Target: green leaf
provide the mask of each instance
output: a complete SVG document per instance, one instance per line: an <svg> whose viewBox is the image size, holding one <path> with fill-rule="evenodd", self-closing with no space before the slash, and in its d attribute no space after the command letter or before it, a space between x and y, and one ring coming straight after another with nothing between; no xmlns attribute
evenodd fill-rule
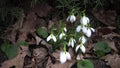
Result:
<svg viewBox="0 0 120 68"><path fill-rule="evenodd" d="M102 51L98 51L100 50L96 51L95 52L99 58L105 55L106 54Z"/></svg>
<svg viewBox="0 0 120 68"><path fill-rule="evenodd" d="M47 38L48 34L47 30L44 28L38 28L37 31L38 35L42 36L43 38Z"/></svg>
<svg viewBox="0 0 120 68"><path fill-rule="evenodd" d="M94 67L93 63L89 60L79 60L77 63L77 68L94 68Z"/></svg>
<svg viewBox="0 0 120 68"><path fill-rule="evenodd" d="M102 51L106 53L107 53L111 51L111 49L109 48L107 43L103 41L96 43L94 46L95 51L99 51L97 50Z"/></svg>
<svg viewBox="0 0 120 68"><path fill-rule="evenodd" d="M94 45L95 54L96 53L98 57L101 57L105 55L105 53L107 53L111 51L111 49L109 48L107 43L103 41L99 42Z"/></svg>
<svg viewBox="0 0 120 68"><path fill-rule="evenodd" d="M17 45L22 46L28 46L29 44L25 41L21 41L17 43L19 44Z"/></svg>
<svg viewBox="0 0 120 68"><path fill-rule="evenodd" d="M13 58L17 55L18 49L18 47L14 45L9 44L9 43L6 42L2 44L1 49L6 55L8 58L8 59L12 59Z"/></svg>

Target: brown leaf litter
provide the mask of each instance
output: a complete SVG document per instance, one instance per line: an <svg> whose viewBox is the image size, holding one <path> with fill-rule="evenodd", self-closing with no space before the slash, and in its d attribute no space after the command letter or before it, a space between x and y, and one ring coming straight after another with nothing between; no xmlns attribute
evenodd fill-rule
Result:
<svg viewBox="0 0 120 68"><path fill-rule="evenodd" d="M95 9L91 11L94 16L100 21L104 24L110 26L116 26L116 21L115 23L116 17L117 15L115 10L107 10L109 11L103 10L97 10Z"/></svg>
<svg viewBox="0 0 120 68"><path fill-rule="evenodd" d="M29 53L28 51L28 47L24 46L22 46L20 50L19 48L19 52L18 55L14 58L6 61L2 63L2 64L1 68L9 68L15 66L15 68L22 68L23 66L24 61L24 57Z"/></svg>
<svg viewBox="0 0 120 68"><path fill-rule="evenodd" d="M101 58L103 59L108 62L106 63L112 67L110 68L120 68L120 55L116 54L111 54L113 55L109 54Z"/></svg>

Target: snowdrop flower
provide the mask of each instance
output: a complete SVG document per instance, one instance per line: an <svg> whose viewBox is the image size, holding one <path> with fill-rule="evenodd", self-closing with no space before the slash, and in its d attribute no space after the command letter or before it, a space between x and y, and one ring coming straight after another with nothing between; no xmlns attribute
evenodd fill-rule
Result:
<svg viewBox="0 0 120 68"><path fill-rule="evenodd" d="M71 37L68 43L68 46L70 46L74 47L74 45L76 42L76 40L72 38Z"/></svg>
<svg viewBox="0 0 120 68"><path fill-rule="evenodd" d="M66 33L67 31L67 29L65 27L63 28Z"/></svg>
<svg viewBox="0 0 120 68"><path fill-rule="evenodd" d="M85 37L83 36L79 38L79 42L80 40L82 44L85 44L86 40L87 41Z"/></svg>
<svg viewBox="0 0 120 68"><path fill-rule="evenodd" d="M66 62L67 60L71 60L71 56L70 56L69 52L62 52L64 51L60 52L60 61L62 64Z"/></svg>
<svg viewBox="0 0 120 68"><path fill-rule="evenodd" d="M47 37L47 41L50 41L52 39L55 43L57 41L56 37L52 34L51 34Z"/></svg>
<svg viewBox="0 0 120 68"><path fill-rule="evenodd" d="M76 17L73 15L71 15L67 17L67 21L71 20L70 21L72 24L75 20L76 22Z"/></svg>
<svg viewBox="0 0 120 68"><path fill-rule="evenodd" d="M65 36L65 33L63 32L59 35L59 39L63 39L61 38Z"/></svg>
<svg viewBox="0 0 120 68"><path fill-rule="evenodd" d="M85 33L87 37L91 37L92 32L95 32L95 29L92 28L88 28L86 33ZM91 31L93 31L91 32Z"/></svg>
<svg viewBox="0 0 120 68"><path fill-rule="evenodd" d="M81 28L80 24L78 27L77 25L76 32L80 32L82 28Z"/></svg>
<svg viewBox="0 0 120 68"><path fill-rule="evenodd" d="M80 21L82 23L80 24L87 25L88 22L89 24L89 18L85 16L83 16Z"/></svg>
<svg viewBox="0 0 120 68"><path fill-rule="evenodd" d="M80 48L83 53L85 53L86 50L83 44L81 44L77 46L75 51L77 52L79 48Z"/></svg>

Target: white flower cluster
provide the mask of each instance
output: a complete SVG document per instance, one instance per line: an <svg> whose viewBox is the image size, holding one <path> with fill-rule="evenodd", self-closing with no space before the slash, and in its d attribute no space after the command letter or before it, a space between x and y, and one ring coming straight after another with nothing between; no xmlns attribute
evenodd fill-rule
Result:
<svg viewBox="0 0 120 68"><path fill-rule="evenodd" d="M92 31L95 32L95 31L96 30L91 27L87 25L90 25L89 21L90 23L90 21L88 17L84 16L80 19L80 22L81 24L77 26L76 31L76 32L80 32L84 33L87 37L91 37ZM80 44L78 45L77 46L75 51L77 52L79 48L80 48L83 53L85 53L85 49L86 50L84 46L84 45L87 40L85 36L83 34L83 36L79 38Z"/></svg>
<svg viewBox="0 0 120 68"><path fill-rule="evenodd" d="M81 25L77 26L76 31L76 32L80 32L82 29L82 31L87 37L91 37L92 32L91 31L95 32L95 29L94 29L90 27L85 27L90 24L88 23L90 22L88 17L84 16L83 16L80 21Z"/></svg>
<svg viewBox="0 0 120 68"><path fill-rule="evenodd" d="M92 32L95 32L95 28L94 30L91 26L90 28L90 22L89 24L90 21L88 17L84 16L80 19L80 25L77 26L76 31L76 32L81 33L82 33L82 36L80 36L78 41L75 41L77 40L73 37L70 37L68 43L65 45L68 45L69 48L71 46L73 49L75 47L75 52L76 52L80 49L82 53L85 53L86 49L84 45L86 43L87 39L87 37L91 37ZM71 57L70 53L66 51L66 48L65 50L60 52L60 61L61 63L65 63L66 61L71 59ZM66 39L66 34L67 30L66 27L64 27L58 37L59 37L60 41L62 39ZM55 43L57 40L54 34L52 33L47 37L47 41L50 41L52 39ZM67 21L70 21L72 23L76 21L76 19L75 15L70 15L69 17L68 15ZM76 43L77 42L80 44L76 46L75 45Z"/></svg>

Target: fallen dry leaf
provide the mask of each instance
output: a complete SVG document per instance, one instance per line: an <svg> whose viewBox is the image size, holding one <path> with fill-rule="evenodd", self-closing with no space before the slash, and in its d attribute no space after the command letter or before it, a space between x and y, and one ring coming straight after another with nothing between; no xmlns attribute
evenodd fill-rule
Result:
<svg viewBox="0 0 120 68"><path fill-rule="evenodd" d="M33 54L32 52L33 56L34 60L35 58L36 67L40 68L44 68L46 65L46 60L49 58L47 57L48 53L46 48L40 47L41 48L37 48L33 49Z"/></svg>
<svg viewBox="0 0 120 68"><path fill-rule="evenodd" d="M51 10L53 8L51 6L47 4L43 4L38 2L34 7L32 10L36 13L37 13L38 16L42 17L46 17Z"/></svg>
<svg viewBox="0 0 120 68"><path fill-rule="evenodd" d="M120 37L120 35L116 33L113 32L102 36L103 38L108 39L113 39L115 37Z"/></svg>
<svg viewBox="0 0 120 68"><path fill-rule="evenodd" d="M24 46L21 46L22 49L20 50L19 51L18 55L14 58L6 61L2 63L2 64L1 68L9 68L13 66L15 66L15 68L23 68L24 58L28 53L28 47Z"/></svg>
<svg viewBox="0 0 120 68"><path fill-rule="evenodd" d="M15 44L16 40L16 36L19 31L22 27L23 22L25 17L24 13L22 13L18 20L19 21L15 21L17 22L10 28L6 28L8 29L4 31L6 32L2 35L3 40L4 39L6 39L10 41L14 44Z"/></svg>
<svg viewBox="0 0 120 68"><path fill-rule="evenodd" d="M117 54L112 54L114 55L109 54L101 58L104 59L106 59L104 60L108 62L108 63L111 67L112 68L120 68L120 56Z"/></svg>
<svg viewBox="0 0 120 68"><path fill-rule="evenodd" d="M104 41L107 42L108 46L116 52L118 52L118 50L115 45L114 41L106 40Z"/></svg>
<svg viewBox="0 0 120 68"><path fill-rule="evenodd" d="M53 19L49 21L48 26L48 30L50 33L50 29L53 27L57 29L58 29L59 25L59 23L57 19L58 18L53 18Z"/></svg>
<svg viewBox="0 0 120 68"><path fill-rule="evenodd" d="M114 27L99 27L97 28L96 29L96 34L100 35L104 35L112 33L114 29L117 29Z"/></svg>
<svg viewBox="0 0 120 68"><path fill-rule="evenodd" d="M52 65L51 68L70 68L75 64L76 60L71 60L73 61L68 61L63 64L62 64L58 62Z"/></svg>
<svg viewBox="0 0 120 68"><path fill-rule="evenodd" d="M109 26L116 26L118 24L114 21L116 20L116 15L117 15L115 11L116 10L107 10L109 11L102 10L98 10L94 9L96 10L92 10L92 14L99 20L104 24L108 25Z"/></svg>

